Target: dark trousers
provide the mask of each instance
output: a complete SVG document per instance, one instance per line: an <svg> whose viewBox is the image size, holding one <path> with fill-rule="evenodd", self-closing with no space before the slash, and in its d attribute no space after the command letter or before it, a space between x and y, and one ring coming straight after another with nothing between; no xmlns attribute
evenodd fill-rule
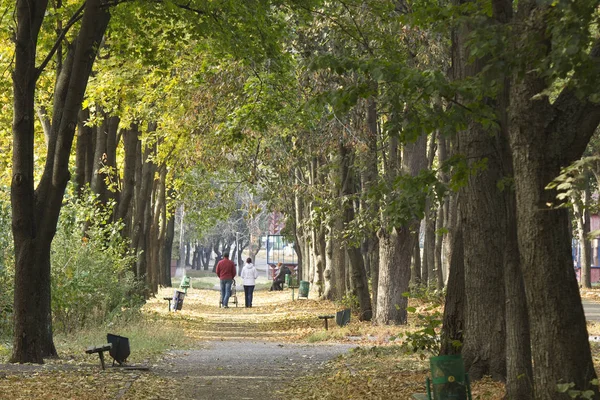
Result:
<svg viewBox="0 0 600 400"><path fill-rule="evenodd" d="M245 307L252 307L253 294L255 286L254 285L250 286L248 286L244 285L245 303Z"/></svg>

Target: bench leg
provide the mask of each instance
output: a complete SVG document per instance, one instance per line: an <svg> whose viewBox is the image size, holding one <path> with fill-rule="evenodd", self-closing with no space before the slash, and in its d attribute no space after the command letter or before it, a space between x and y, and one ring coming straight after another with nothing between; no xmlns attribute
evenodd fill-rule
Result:
<svg viewBox="0 0 600 400"><path fill-rule="evenodd" d="M103 351L99 351L101 352L98 352L101 364L103 370L105 370L105 364Z"/></svg>
<svg viewBox="0 0 600 400"><path fill-rule="evenodd" d="M325 330L328 330L328 320L326 317L324 320L325 328Z"/></svg>

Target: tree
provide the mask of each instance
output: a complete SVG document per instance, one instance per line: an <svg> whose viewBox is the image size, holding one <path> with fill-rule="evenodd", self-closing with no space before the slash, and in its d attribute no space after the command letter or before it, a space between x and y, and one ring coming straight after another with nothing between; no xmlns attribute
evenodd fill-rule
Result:
<svg viewBox="0 0 600 400"><path fill-rule="evenodd" d="M591 357L584 314L572 265L567 209L549 209L544 205L554 202L556 191L545 187L560 173L560 169L580 157L600 121L600 107L589 93L581 92L581 82L597 79L600 45L595 43L590 53L583 47L575 48L575 56L566 60L559 55L555 46L550 47L548 39L560 42L566 36L570 42L562 42L565 46L576 38L581 38L581 44L590 42L589 20L597 7L596 2L585 2L580 9L568 4L561 4L557 7L531 1L519 2L515 20L516 29L512 50L524 55L511 76L510 104L509 111L511 149L513 158L517 199L517 222L523 275L531 325L532 347L535 398L540 399L568 398L568 394L556 395L556 385L561 382L573 382L577 389L594 391L593 398L600 398L597 387L591 383L596 376ZM559 70L554 77L574 72L567 85L553 102L542 94L547 87L548 78L543 71L521 74L540 64L538 57L555 59ZM564 29L572 18L584 21L576 28ZM563 282L557 288L556 282Z"/></svg>
<svg viewBox="0 0 600 400"><path fill-rule="evenodd" d="M55 232L62 200L69 176L68 163L78 114L92 66L102 37L110 19L107 4L101 0L88 0L75 14L65 28L65 33L75 21L82 19L76 39L69 48L56 84L51 132L48 144L47 159L42 178L34 191L34 163L33 150L35 112L34 101L38 78L45 65L36 68L36 57L40 39L40 29L46 16L47 0L30 1L18 0L17 5L17 17L15 65L13 76L14 104L13 135L13 175L11 189L13 232L16 256L14 334L12 362L29 362L42 363L44 356L56 355L52 338L50 307L50 247Z"/></svg>
<svg viewBox="0 0 600 400"><path fill-rule="evenodd" d="M497 159L505 165L510 158L513 167L516 198L516 218L511 217L512 201L506 201L508 216L500 225L504 231L514 224L518 233L519 261L502 250L505 264L504 277L511 276L512 283L506 282L505 295L518 295L521 279L516 263L521 262L522 283L527 299L531 345L533 364L534 399L569 398L566 393L556 393L559 382L572 382L578 390L590 390L589 395L597 399L597 389L591 385L595 375L590 355L584 317L571 260L568 217L565 209L547 207L556 203L556 189L546 187L560 173L560 169L580 157L600 119L596 96L585 89L598 77L597 57L600 47L594 46L589 23L597 6L596 2L579 3L579 8L566 3L548 4L544 2L529 1L519 2L513 15L513 2L492 0L493 21L480 25L487 17L478 6L463 21L466 27L478 29L457 47L465 53L473 75L486 82L491 91L483 90L475 102L467 103L466 110L482 110L491 104L502 131L508 134L510 148L508 154ZM514 320L507 319L508 345L514 346L510 355L527 355L528 335L519 334ZM531 398L531 392L508 385L512 398ZM468 201L461 204L461 213L481 210L481 205ZM508 378L517 380L514 374L527 373L527 356L525 362L513 369ZM490 32L503 39L491 43L485 35ZM470 126L477 122L476 112L471 118ZM506 142L500 142L495 148L503 150ZM517 304L516 310L522 314L523 307ZM554 89L558 89L558 95L550 97ZM456 109L465 109L465 103L460 104ZM465 287L467 299L471 289ZM471 93L474 80L469 81ZM508 305L514 311L514 306L511 301ZM570 52L563 51L571 45ZM499 178L488 177L494 182ZM470 208L462 209L463 204Z"/></svg>

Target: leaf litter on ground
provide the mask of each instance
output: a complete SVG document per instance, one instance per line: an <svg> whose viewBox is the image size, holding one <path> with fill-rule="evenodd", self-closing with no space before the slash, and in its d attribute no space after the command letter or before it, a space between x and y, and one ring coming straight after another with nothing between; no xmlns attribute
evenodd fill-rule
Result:
<svg viewBox="0 0 600 400"><path fill-rule="evenodd" d="M177 379L168 379L153 373L152 366L158 363L171 363L170 349L199 349L205 340L234 340L244 337L242 332L233 332L237 326L253 335L260 333L261 340L285 343L355 343L359 348L330 362L320 375L300 377L292 380L280 396L287 399L376 399L393 398L408 399L414 393L423 392L428 368L425 356L421 353L411 353L398 338L401 333L418 330L419 314L441 311L440 307L415 299L408 300L416 312L410 313L408 326L375 326L369 322L358 321L354 315L347 326L338 327L331 320L327 332L317 315L332 314L343 308L329 301L316 300L312 292L308 299L292 299L290 290L278 292L256 291L253 309L243 308L243 295L238 297L238 307L219 309L219 291L190 289L180 312L170 312L163 298L173 292L173 288L162 288L155 298L148 301L138 319L96 328L68 336L59 335L54 339L61 358L47 361L44 365L22 365L6 364L10 349L6 344L0 355L0 393L7 399L92 399L181 399ZM84 350L87 346L102 343L108 331L132 338L131 362L149 365L150 371L128 371L117 368L100 369L97 355L85 355ZM489 378L472 383L473 398L494 400L504 398L504 385ZM593 345L594 360L600 361L600 346ZM583 297L593 299L600 298L598 290L593 293L588 292ZM600 333L600 324L589 324L590 332Z"/></svg>

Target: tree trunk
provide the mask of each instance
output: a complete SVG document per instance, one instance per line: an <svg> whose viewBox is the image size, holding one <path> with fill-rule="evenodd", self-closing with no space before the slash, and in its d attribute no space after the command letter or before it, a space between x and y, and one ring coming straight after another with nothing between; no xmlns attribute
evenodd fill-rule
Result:
<svg viewBox="0 0 600 400"><path fill-rule="evenodd" d="M556 203L556 191L544 189L559 173L566 160L548 149L562 147L551 143L558 135L547 132L548 120L553 114L548 103L531 100L534 93L540 93L534 82L516 80L513 84L513 106L511 110L511 141L516 184L519 245L531 327L532 349L534 364L534 387L536 399L544 400L570 398L565 394L556 394L556 385L561 382L573 382L578 390L598 390L589 383L596 377L592 361L585 319L572 262L568 215L566 209L549 209L546 205ZM573 123L574 130L579 127Z"/></svg>
<svg viewBox="0 0 600 400"><path fill-rule="evenodd" d="M305 260L308 258L305 249L306 236L303 227L303 217L305 204L302 197L301 193L295 190L294 197L294 219L293 230L295 237L294 249L297 256L297 275L299 279L303 279L303 268ZM295 184L300 187L302 182L301 173L298 166L295 168L294 175Z"/></svg>
<svg viewBox="0 0 600 400"><path fill-rule="evenodd" d="M581 287L588 289L592 289L591 280L591 243L589 238L590 228L589 197L589 180L586 175L585 190L575 190L572 200L573 204L573 212L576 223L577 238L579 251L578 254L580 270L580 276L579 283Z"/></svg>
<svg viewBox="0 0 600 400"><path fill-rule="evenodd" d="M561 397L556 392L556 384L563 382L574 382L577 389L592 389L589 382L596 377L592 363L585 318L572 264L567 211L563 209L548 210L544 205L555 201L556 192L543 189L561 171L555 161L543 153L543 139L537 135L540 142L532 143L521 132L543 131L543 125L532 126L534 113L526 112L519 119L527 119L527 126L523 120L519 130L512 132L514 153L515 177L517 188L518 224L521 258L531 324L532 348L533 355L536 399L568 399L567 395ZM522 111L533 111L522 107Z"/></svg>
<svg viewBox="0 0 600 400"><path fill-rule="evenodd" d="M447 253L449 265L449 273L442 328L441 339L441 355L460 354L463 341L465 300L464 255L464 244L460 219L456 214L448 226L449 232L447 236L448 246L449 251Z"/></svg>
<svg viewBox="0 0 600 400"><path fill-rule="evenodd" d="M91 127L85 125L89 118L89 109L79 111L76 147L76 170L75 182L79 195L86 184L90 184L86 171L88 161L87 158L92 146L92 137L93 135Z"/></svg>
<svg viewBox="0 0 600 400"><path fill-rule="evenodd" d="M591 279L592 251L591 241L589 237L591 226L590 205L591 207L591 193L589 183L589 177L586 176L586 185L583 194L583 204L584 208L583 217L583 226L582 226L584 234L583 239L583 248L585 252L581 254L586 256L582 258L585 260L585 269L582 269L581 282L584 288L592 289Z"/></svg>
<svg viewBox="0 0 600 400"><path fill-rule="evenodd" d="M506 147L507 138L500 131L491 131L475 121L470 121L466 129L458 134L459 151L466 158L468 167L474 171L469 176L467 186L461 190L459 200L461 223L464 243L465 269L465 290L466 298L464 314L464 342L462 352L466 368L471 378L477 380L488 374L494 379L503 380L506 376L506 334L504 272L504 252L507 232L506 192L499 189L501 182L510 173L505 166L503 151ZM465 23L453 33L453 68L456 79L464 79L478 75L483 69L484 63L482 59L471 60L469 44L470 37L473 33L472 27ZM494 108L498 109L498 99L487 99ZM486 163L486 169L476 167L482 162Z"/></svg>
<svg viewBox="0 0 600 400"><path fill-rule="evenodd" d="M212 270L213 273L216 272L216 267L218 263L222 258L222 253L220 249L220 245L221 239L217 238L213 244L213 252L216 254Z"/></svg>
<svg viewBox="0 0 600 400"><path fill-rule="evenodd" d="M325 286L324 274L326 263L326 248L327 244L326 239L326 227L319 223L314 223L312 236L314 244L314 258L315 262L314 271L314 275L312 278L313 284L318 288L318 297L321 298L324 294L324 284ZM312 174L313 178L313 183L316 185L320 185L324 183L324 174L319 171L319 167L321 163L319 159L315 159L313 162Z"/></svg>
<svg viewBox="0 0 600 400"><path fill-rule="evenodd" d="M130 209L135 190L135 179L136 163L138 162L137 151L139 140L139 130L137 125L133 124L130 129L126 129L123 133L123 144L125 156L124 160L123 177L121 186L121 190L118 203L116 207L115 220L125 220L126 217Z"/></svg>
<svg viewBox="0 0 600 400"><path fill-rule="evenodd" d="M377 301L377 307L375 321L379 324L406 324L406 313L407 299L401 295L408 291L410 276L411 260L414 248L414 243L418 238L416 233L419 229L419 219L406 220L402 226L390 226L389 220L383 217L382 212L381 223L382 228L379 233L379 249L380 265L378 278ZM391 136L389 146L389 167L386 178L391 184L399 172L409 176L416 176L419 172L427 167L426 151L427 147L427 137L423 134L413 143L405 145L402 155L402 162L400 163L396 136ZM401 165L401 169L397 168Z"/></svg>
<svg viewBox="0 0 600 400"><path fill-rule="evenodd" d="M166 272L163 285L167 287L172 287L171 276L171 269L172 251L175 232L175 217L171 214L167 222L166 231L163 262L165 266L165 270Z"/></svg>
<svg viewBox="0 0 600 400"><path fill-rule="evenodd" d="M332 274L331 278L332 292L333 297L329 300L341 301L347 292L346 279L346 274L347 270L346 265L346 252L345 247L337 237L334 236L330 238L332 246L331 253L331 270ZM336 218L333 225L335 234L339 235L343 228L343 222L340 218Z"/></svg>
<svg viewBox="0 0 600 400"><path fill-rule="evenodd" d="M557 192L545 188L560 172L561 167L565 167L581 156L600 120L600 106L579 95L573 87L567 85L552 104L546 96L535 97L547 88L545 77L535 69L538 57L530 57L523 67L527 74L515 72L511 81L510 136L516 189L519 245L531 330L535 398L540 400L569 399L568 393L556 393L557 383L574 383L576 390L591 390L595 394L590 398L599 399L598 388L590 382L597 377L592 360L585 318L572 262L569 220L567 210L563 208L550 208L547 204L555 204ZM519 1L513 51L517 54L528 54L534 47L541 57L548 55L550 42L546 37L549 29L547 24L548 12L547 6L530 0ZM591 52L597 76L600 47L597 42ZM581 83L581 77L576 73L572 78ZM536 39L533 47L522 45Z"/></svg>
<svg viewBox="0 0 600 400"><path fill-rule="evenodd" d="M34 167L34 96L38 74L35 64L39 30L45 15L47 4L46 0L32 1L18 0L16 16L17 20L15 60L15 69L13 75L14 103L13 134L13 175L11 185L12 225L15 255L14 328L12 362L26 362L43 363L42 357L56 355L52 337L50 277L50 246L55 233L64 193L69 177L68 165L78 114L99 43L111 16L98 0L89 0L82 9L84 13L78 35L68 54L55 88L53 120L48 144L46 164L38 188L34 191L33 171Z"/></svg>
<svg viewBox="0 0 600 400"><path fill-rule="evenodd" d="M380 246L379 254L381 266L378 278L377 307L375 322L380 325L399 324L405 324L407 320L407 298L402 294L408 291L410 276L410 264L416 236L408 227L393 228L392 232L381 231L378 238Z"/></svg>
<svg viewBox="0 0 600 400"><path fill-rule="evenodd" d="M435 259L436 237L435 228L436 230L436 217L435 202L433 196L429 195L426 200L425 209L424 230L423 253L423 262L421 272L422 283L426 286L432 285L436 278L435 271ZM434 133L430 136L427 154L427 169L432 170L436 149L436 134ZM420 243L420 236L418 241Z"/></svg>
<svg viewBox="0 0 600 400"><path fill-rule="evenodd" d="M118 180L119 176L117 169L116 155L119 137L117 133L120 121L119 117L109 115L107 123L106 154L105 169L107 170L104 175L108 183L105 184L106 188L106 194L107 201L116 200L117 196L116 191L118 187Z"/></svg>
<svg viewBox="0 0 600 400"><path fill-rule="evenodd" d="M146 149L143 153L143 162L141 174L139 178L140 182L140 188L136 198L135 214L133 219L132 228L132 247L136 255L140 256L136 268L136 276L140 278L144 275L145 271L142 253L141 253L146 246L146 234L148 226L146 223L148 220L147 212L151 206L151 195L153 183L154 169L154 164L148 160L151 149Z"/></svg>
<svg viewBox="0 0 600 400"><path fill-rule="evenodd" d="M333 277L332 279L333 273L332 271L333 267L332 265L333 261L333 240L332 235L333 233L332 222L330 222L326 229L325 238L324 270L323 275L323 290L322 299L332 300L334 296L333 289Z"/></svg>
<svg viewBox="0 0 600 400"><path fill-rule="evenodd" d="M516 221L516 199L511 189L509 201L507 201L508 226L507 227L506 244L504 252L505 275L506 317L506 361L507 365L506 384L507 398L518 400L528 400L534 398L533 389L533 379L529 317L527 313L527 307L519 254Z"/></svg>
<svg viewBox="0 0 600 400"><path fill-rule="evenodd" d="M426 278L423 279L423 284L427 286L433 286L436 280L435 269L435 256L436 234L435 230L436 226L436 211L432 199L428 199L426 207L425 226L424 249L424 258L428 262L422 267L427 269Z"/></svg>
<svg viewBox="0 0 600 400"><path fill-rule="evenodd" d="M149 250L151 253L151 263L149 267L150 272L149 277L149 285L152 293L157 293L161 279L162 273L161 251L164 247L165 231L165 226L166 215L162 212L166 210L166 188L165 190L166 168L165 164L159 167L158 175L155 180L154 201L151 219L151 226L149 230L150 243L152 244Z"/></svg>
<svg viewBox="0 0 600 400"><path fill-rule="evenodd" d="M91 183L91 189L93 193L97 194L100 200L105 205L107 200L106 171L105 167L106 161L106 147L109 127L108 116L105 115L102 123L94 129L95 135L94 164L94 170Z"/></svg>
<svg viewBox="0 0 600 400"><path fill-rule="evenodd" d="M364 265L364 261L359 247L350 244L346 245L349 264L350 267L351 287L358 300L360 309L359 320L364 321L370 321L372 316L372 310L368 282ZM353 160L352 149L348 148L345 144L340 143L339 148L341 161L340 167L342 206L345 228L354 221L355 216L353 196L355 196L356 188L355 175L351 168L353 164Z"/></svg>
<svg viewBox="0 0 600 400"><path fill-rule="evenodd" d="M438 213L436 219L436 231L441 232L437 234L435 249L435 260L436 282L436 289L441 291L444 287L445 281L443 258L442 260L443 245L446 235L441 233L444 230L441 228L447 228L446 224L447 218L446 212L447 210L448 198L442 199L438 207ZM446 138L442 135L438 135L438 162L441 166L447 161L448 155ZM441 171L439 178L443 184L448 184L449 179L445 172Z"/></svg>
<svg viewBox="0 0 600 400"><path fill-rule="evenodd" d="M378 126L378 118L377 103L374 98L368 98L367 103L367 142L368 150L366 155L365 168L361 176L363 193L361 206L370 219L378 219L379 205L372 197L368 198L372 190L377 184L379 175L378 166L378 139L380 136ZM373 231L367 233L365 241L366 252L364 253L365 261L365 268L371 280L372 298L372 304L373 314L376 310L376 306L379 262L379 247L377 233L374 229Z"/></svg>
<svg viewBox="0 0 600 400"><path fill-rule="evenodd" d="M463 354L465 365L472 379L479 379L486 375L490 375L495 379L503 380L506 375L505 336L505 313L504 280L504 261L502 256L505 246L507 219L505 201L506 193L501 192L498 188L503 169L497 149L501 147L501 137L493 135L477 126L471 126L467 132L460 134L460 148L471 164L487 159L487 168L470 176L468 184L461 192L460 202L464 242L469 244L465 248L465 286L466 300Z"/></svg>
<svg viewBox="0 0 600 400"><path fill-rule="evenodd" d="M419 230L416 234L417 240L415 240L412 259L411 268L411 284L414 286L419 286L421 283L421 279L424 278L425 280L425 285L427 282L427 258L426 260L427 253L424 251L423 258L421 257L420 238L420 233ZM420 273L423 272L424 276Z"/></svg>

